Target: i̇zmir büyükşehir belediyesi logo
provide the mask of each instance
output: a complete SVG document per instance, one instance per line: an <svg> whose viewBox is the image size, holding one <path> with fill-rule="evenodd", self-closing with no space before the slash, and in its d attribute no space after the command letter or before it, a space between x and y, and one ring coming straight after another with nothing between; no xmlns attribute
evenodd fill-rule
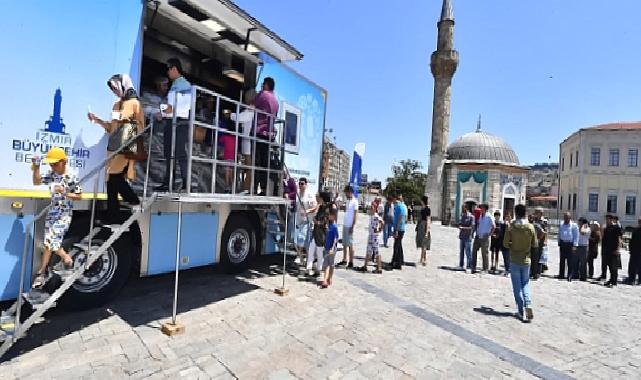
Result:
<svg viewBox="0 0 641 380"><path fill-rule="evenodd" d="M13 139L12 143L12 147L15 153L15 161L31 164L31 160L34 155L43 156L53 147L59 147L63 149L69 158L68 163L69 167L76 168L84 168L87 159L89 159L90 151L82 147L74 148L74 143L71 135L65 131L66 127L63 121L61 110L62 104L62 93L59 87L54 93L53 106L53 112L49 119L45 122L45 128L37 130L35 136L35 141L28 139Z"/></svg>

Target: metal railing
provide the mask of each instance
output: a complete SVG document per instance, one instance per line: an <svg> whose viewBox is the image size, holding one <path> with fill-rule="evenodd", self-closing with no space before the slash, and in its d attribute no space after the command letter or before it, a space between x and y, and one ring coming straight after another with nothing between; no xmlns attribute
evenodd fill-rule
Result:
<svg viewBox="0 0 641 380"><path fill-rule="evenodd" d="M173 103L172 122L171 154L167 155L171 161L169 165L170 171L165 177L169 177L169 193L174 193L176 164L182 164L179 160L186 159L186 173L181 173L182 181L181 186L187 195L206 195L218 193L257 195L257 181L260 181L260 195L276 194L283 181L285 138L285 121L277 119L271 114L199 86L191 86L189 115L187 119L177 117L177 100ZM150 146L143 192L143 197L147 194L149 183L149 163L152 157ZM248 121L241 122L240 115L247 112L251 113L251 131L241 130ZM264 125L259 119L267 122L268 137L258 134L258 127ZM186 147L177 146L177 142L182 143L182 138L177 139L177 133L186 134ZM241 144L250 147L250 154L242 154ZM186 152L186 158L176 156L183 148ZM164 123L171 122L165 118ZM259 144L262 149L257 152ZM189 128L186 131L179 128Z"/></svg>

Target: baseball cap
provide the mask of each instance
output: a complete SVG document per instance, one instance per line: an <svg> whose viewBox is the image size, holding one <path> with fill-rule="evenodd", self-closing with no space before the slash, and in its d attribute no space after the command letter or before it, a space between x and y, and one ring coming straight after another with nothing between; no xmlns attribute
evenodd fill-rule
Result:
<svg viewBox="0 0 641 380"><path fill-rule="evenodd" d="M52 147L47 153L44 159L43 160L44 163L51 164L56 163L62 160L66 160L68 158L67 157L63 149L58 147Z"/></svg>

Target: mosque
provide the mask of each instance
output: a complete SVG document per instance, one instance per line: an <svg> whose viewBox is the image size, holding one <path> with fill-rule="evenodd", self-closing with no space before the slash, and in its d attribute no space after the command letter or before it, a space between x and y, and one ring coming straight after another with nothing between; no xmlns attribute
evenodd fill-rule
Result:
<svg viewBox="0 0 641 380"><path fill-rule="evenodd" d="M458 53L454 48L454 21L451 0L444 0L438 27L437 49L431 56L431 71L434 78L434 92L431 145L426 189L433 219L441 220L443 224L458 224L462 205L474 206L481 203L488 203L491 214L497 210L503 215L507 212L514 216L514 205L525 204L528 167L521 166L517 155L510 145L501 138L482 130L480 117L475 131L465 134L447 146L450 118L451 90L451 81L458 65L459 57Z"/></svg>

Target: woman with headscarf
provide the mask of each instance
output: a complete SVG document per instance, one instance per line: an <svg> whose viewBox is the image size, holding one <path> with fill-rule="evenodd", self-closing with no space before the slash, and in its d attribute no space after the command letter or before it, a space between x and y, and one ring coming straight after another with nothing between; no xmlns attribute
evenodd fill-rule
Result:
<svg viewBox="0 0 641 380"><path fill-rule="evenodd" d="M88 114L89 120L102 126L108 134L115 133L124 122L136 121L138 135L144 130L145 124L144 113L131 79L128 74L115 74L107 82L109 88L119 99L113 104L111 121L104 121L92 113ZM115 156L107 165L107 172L108 218L110 223L121 223L120 217L118 195L131 205L137 205L141 202L128 183L135 178L135 157L130 153L123 153Z"/></svg>

